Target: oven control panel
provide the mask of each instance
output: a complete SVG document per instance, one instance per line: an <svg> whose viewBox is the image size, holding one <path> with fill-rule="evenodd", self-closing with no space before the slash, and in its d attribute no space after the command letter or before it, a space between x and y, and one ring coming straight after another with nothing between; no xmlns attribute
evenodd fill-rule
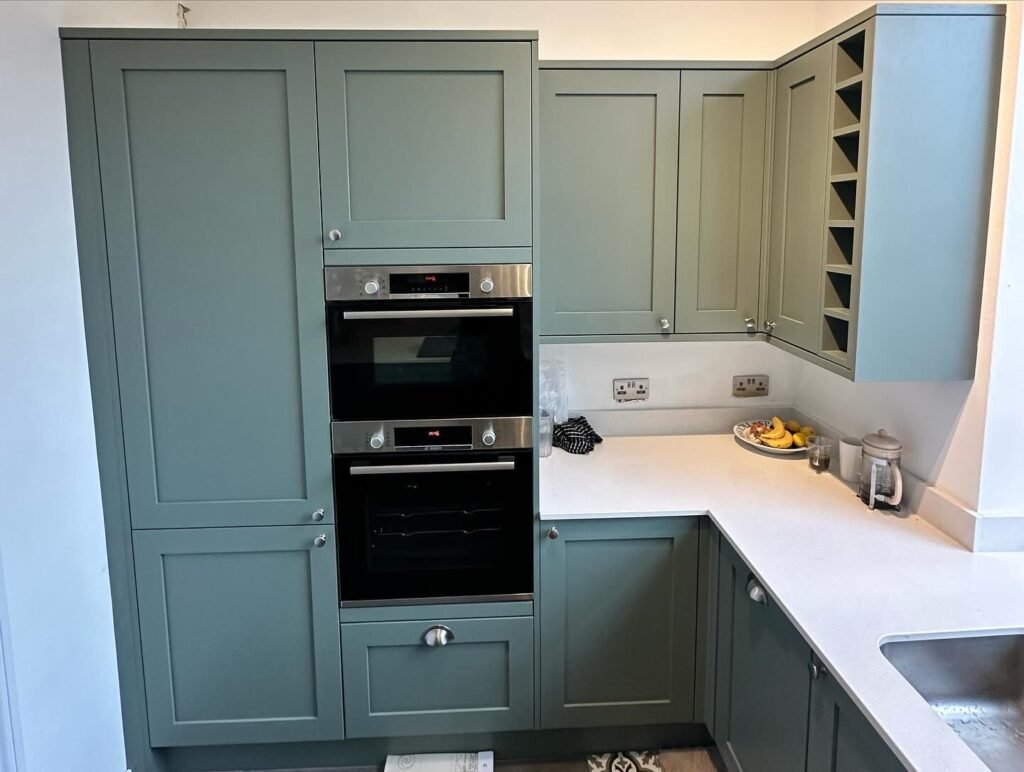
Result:
<svg viewBox="0 0 1024 772"><path fill-rule="evenodd" d="M373 266L360 267L334 266L325 268L325 289L327 301L474 299L500 298L515 299L532 297L532 266L528 264L493 264L491 265Z"/></svg>
<svg viewBox="0 0 1024 772"><path fill-rule="evenodd" d="M531 416L513 417L393 421L332 422L332 448L334 454L348 454L374 452L390 453L403 452L527 449L532 447L533 429Z"/></svg>

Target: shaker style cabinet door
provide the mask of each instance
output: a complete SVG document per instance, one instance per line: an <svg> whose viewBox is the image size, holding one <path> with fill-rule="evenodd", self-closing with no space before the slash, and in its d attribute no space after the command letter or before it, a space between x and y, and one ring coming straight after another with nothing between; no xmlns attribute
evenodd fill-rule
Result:
<svg viewBox="0 0 1024 772"><path fill-rule="evenodd" d="M765 150L767 72L734 71L682 72L681 90L675 332L692 333L731 333L748 331L746 319L756 326L758 313Z"/></svg>
<svg viewBox="0 0 1024 772"><path fill-rule="evenodd" d="M734 550L723 541L720 560L715 738L730 772L755 772L774 770L804 770L807 753L810 649L772 598L765 593Z"/></svg>
<svg viewBox="0 0 1024 772"><path fill-rule="evenodd" d="M683 723L693 721L694 695L699 518L643 518L645 519L545 521L542 526L540 553L541 585L541 729L555 728Z"/></svg>
<svg viewBox="0 0 1024 772"><path fill-rule="evenodd" d="M773 334L780 339L811 352L818 350L820 342L821 316L820 310L825 222L829 133L829 102L831 92L832 43L818 47L781 68L777 73L768 283L766 311L768 325L774 324Z"/></svg>
<svg viewBox="0 0 1024 772"><path fill-rule="evenodd" d="M540 222L537 264L542 335L650 333L671 332L673 323L675 255L676 186L678 141L679 72L662 71L545 70L540 72Z"/></svg>
<svg viewBox="0 0 1024 772"><path fill-rule="evenodd" d="M98 139L131 517L134 528L296 524L333 520L323 282L312 43L297 42L93 41L91 45Z"/></svg>
<svg viewBox="0 0 1024 772"><path fill-rule="evenodd" d="M323 207L323 245L334 248L491 247L529 246L532 241L532 148L531 45L525 42L316 42L316 70Z"/></svg>
<svg viewBox="0 0 1024 772"><path fill-rule="evenodd" d="M220 744L334 740L343 738L340 632L338 620L336 553L332 529L310 525L283 527L227 528L135 531L134 544L141 641L151 743L153 747Z"/></svg>

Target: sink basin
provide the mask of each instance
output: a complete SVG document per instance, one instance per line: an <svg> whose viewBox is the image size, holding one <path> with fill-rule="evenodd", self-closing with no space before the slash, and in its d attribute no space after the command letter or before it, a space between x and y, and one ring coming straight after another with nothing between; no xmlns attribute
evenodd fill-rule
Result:
<svg viewBox="0 0 1024 772"><path fill-rule="evenodd" d="M987 766L996 772L1024 770L1024 633L946 638L895 640L881 644L881 652Z"/></svg>

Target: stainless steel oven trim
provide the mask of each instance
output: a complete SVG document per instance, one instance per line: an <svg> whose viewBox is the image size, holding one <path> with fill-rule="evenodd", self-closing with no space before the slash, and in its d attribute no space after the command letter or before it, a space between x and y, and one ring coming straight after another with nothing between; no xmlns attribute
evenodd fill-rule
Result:
<svg viewBox="0 0 1024 772"><path fill-rule="evenodd" d="M332 452L337 455L363 453L394 453L454 450L481 450L504 451L529 449L533 447L533 420L531 416L432 419L415 419L392 421L357 421L331 422ZM434 446L425 447L413 446L395 447L394 430L398 428L442 428L454 426L470 426L472 431L472 445ZM373 437L380 437L381 447L373 448L370 442ZM490 445L484 441L493 432L493 441Z"/></svg>
<svg viewBox="0 0 1024 772"><path fill-rule="evenodd" d="M498 602L513 601L534 601L534 593L512 593L514 594L447 596L415 598L383 599L353 600L340 600L340 606L347 608L371 607L380 606L397 606L430 605L452 603Z"/></svg>
<svg viewBox="0 0 1024 772"><path fill-rule="evenodd" d="M349 468L349 474L353 476L384 475L426 473L457 473L499 471L515 471L515 460L500 461L423 464L398 464L353 466Z"/></svg>
<svg viewBox="0 0 1024 772"><path fill-rule="evenodd" d="M387 320L444 318L512 317L516 311L511 307L499 307L495 308L478 308L403 310L390 311L386 310L372 311L343 311L343 318L354 320Z"/></svg>
<svg viewBox="0 0 1024 772"><path fill-rule="evenodd" d="M342 301L421 300L425 302L449 300L454 298L471 300L532 298L532 264L515 263L513 264L463 265L358 266L332 266L325 268L325 297L328 302ZM425 273L451 273L464 272L469 274L469 291L464 295L450 293L434 295L430 294L390 294L390 274ZM367 284L372 282L377 289L374 293L366 293ZM487 285L491 287L489 291L484 289Z"/></svg>

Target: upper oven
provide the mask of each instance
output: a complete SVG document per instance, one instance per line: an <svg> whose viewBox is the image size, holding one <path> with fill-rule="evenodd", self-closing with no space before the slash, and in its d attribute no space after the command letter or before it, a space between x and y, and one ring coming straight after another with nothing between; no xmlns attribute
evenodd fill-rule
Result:
<svg viewBox="0 0 1024 772"><path fill-rule="evenodd" d="M332 267L325 268L332 419L338 421L419 418L468 418L486 416L524 416L532 414L532 267L526 263L499 265Z"/></svg>

